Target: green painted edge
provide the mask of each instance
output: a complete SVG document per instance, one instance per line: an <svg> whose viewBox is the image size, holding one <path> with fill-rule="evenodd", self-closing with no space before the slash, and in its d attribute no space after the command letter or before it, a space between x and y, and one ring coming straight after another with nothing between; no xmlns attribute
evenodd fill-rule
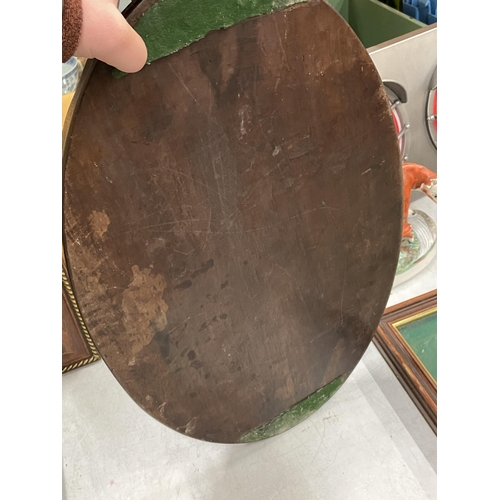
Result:
<svg viewBox="0 0 500 500"><path fill-rule="evenodd" d="M246 443L258 441L272 437L282 433L290 429L303 421L313 414L327 402L341 386L346 380L348 375L341 375L317 391L291 407L286 411L269 422L250 431L241 437L238 441L240 443Z"/></svg>
<svg viewBox="0 0 500 500"><path fill-rule="evenodd" d="M160 0L147 10L137 22L134 28L144 41L148 51L147 64L173 53L204 37L208 32L219 29L227 28L249 18L283 9L294 4L305 2L309 0ZM127 74L114 68L113 74L117 79Z"/></svg>

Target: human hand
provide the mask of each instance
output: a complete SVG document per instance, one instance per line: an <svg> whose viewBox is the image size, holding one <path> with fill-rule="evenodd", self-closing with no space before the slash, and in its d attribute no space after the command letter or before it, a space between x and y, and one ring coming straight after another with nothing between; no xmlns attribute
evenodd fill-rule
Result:
<svg viewBox="0 0 500 500"><path fill-rule="evenodd" d="M145 65L147 57L147 51L144 41L127 22L118 9L118 0L81 0L83 19L80 37L75 56L86 58L96 58L124 72L131 73L139 71Z"/></svg>

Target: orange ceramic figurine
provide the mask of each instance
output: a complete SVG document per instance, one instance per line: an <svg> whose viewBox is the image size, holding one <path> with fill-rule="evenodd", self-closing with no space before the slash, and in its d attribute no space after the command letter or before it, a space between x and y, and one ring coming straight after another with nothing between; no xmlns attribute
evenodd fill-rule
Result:
<svg viewBox="0 0 500 500"><path fill-rule="evenodd" d="M404 213L403 233L402 235L403 239L413 239L413 231L411 226L408 222L408 217L410 208L411 194L412 190L420 190L423 192L433 200L437 202L437 174L422 165L414 163L403 163L402 166L403 172L404 194Z"/></svg>

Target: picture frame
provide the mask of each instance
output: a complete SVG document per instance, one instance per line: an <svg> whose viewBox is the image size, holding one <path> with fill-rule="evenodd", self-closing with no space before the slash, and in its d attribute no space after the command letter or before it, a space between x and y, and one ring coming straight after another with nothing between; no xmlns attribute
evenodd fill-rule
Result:
<svg viewBox="0 0 500 500"><path fill-rule="evenodd" d="M88 331L78 306L71 284L65 260L64 247L63 242L62 257L62 374L93 362L99 360L100 356ZM75 91L62 95L62 123L64 129L65 119L69 112ZM86 61L83 59L79 59L80 73Z"/></svg>
<svg viewBox="0 0 500 500"><path fill-rule="evenodd" d="M437 433L437 289L393 306L386 309L374 337L373 342L389 365L436 435Z"/></svg>
<svg viewBox="0 0 500 500"><path fill-rule="evenodd" d="M79 309L68 275L63 257L62 268L62 374L93 362L99 360L100 356L88 331Z"/></svg>

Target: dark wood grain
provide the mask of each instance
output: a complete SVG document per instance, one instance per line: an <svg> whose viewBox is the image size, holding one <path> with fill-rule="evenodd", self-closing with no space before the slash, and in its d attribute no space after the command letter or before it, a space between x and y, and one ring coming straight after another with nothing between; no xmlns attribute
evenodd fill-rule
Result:
<svg viewBox="0 0 500 500"><path fill-rule="evenodd" d="M394 324L399 321L412 317L417 314L437 307L437 291L434 290L386 309L373 339L374 343L398 378L403 386L435 433L437 433L437 383L429 374L417 357L401 336Z"/></svg>
<svg viewBox="0 0 500 500"><path fill-rule="evenodd" d="M73 109L65 143L64 208L65 247L76 296L86 323L105 362L130 396L149 414L176 430L196 438L220 442L236 442L242 435L270 420L335 379L351 372L367 348L386 304L396 270L402 225L402 189L401 168L393 121L381 81L365 49L342 18L324 2L310 2L217 31L173 55L156 61L139 73L115 80L108 65L96 64Z"/></svg>

